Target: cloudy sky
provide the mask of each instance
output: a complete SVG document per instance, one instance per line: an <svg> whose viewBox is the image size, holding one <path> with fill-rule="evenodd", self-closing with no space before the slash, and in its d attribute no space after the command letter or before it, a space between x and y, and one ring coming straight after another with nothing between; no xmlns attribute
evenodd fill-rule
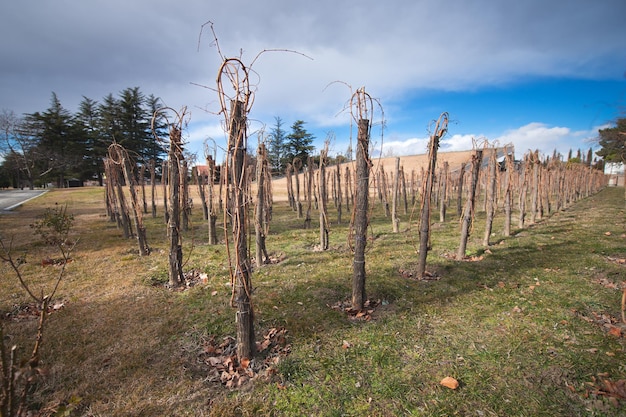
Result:
<svg viewBox="0 0 626 417"><path fill-rule="evenodd" d="M317 147L329 136L333 153L345 153L352 130L347 104L353 91L363 86L375 100L373 138L383 155L424 154L431 121L447 110L450 116L449 132L442 144L442 151L471 149L474 138L515 145L518 154L534 148L548 154L592 147L598 129L626 113L626 2L622 0L359 0L232 0L226 1L192 0L167 1L161 0L22 0L1 2L0 11L0 107L20 114L46 110L54 91L65 108L75 113L83 96L99 101L105 96L137 85L144 93L159 96L167 106L178 109L186 105L192 116L187 131L188 148L202 155L203 143L209 136L221 146L225 143L214 85L221 59L206 22L213 22L222 55L241 58L246 65L252 64L255 101L250 115L252 131L271 130L275 116L281 117L287 130L296 119L305 120L307 129L316 136ZM254 61L260 51L278 49L297 52L265 52Z"/></svg>

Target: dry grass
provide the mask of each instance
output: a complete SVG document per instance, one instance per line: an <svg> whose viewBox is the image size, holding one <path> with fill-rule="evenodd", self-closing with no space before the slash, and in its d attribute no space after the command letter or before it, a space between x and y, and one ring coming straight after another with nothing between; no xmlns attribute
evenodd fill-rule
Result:
<svg viewBox="0 0 626 417"><path fill-rule="evenodd" d="M103 188L55 190L0 218L2 237L15 236L16 251L28 251L29 278L45 287L48 269L39 265L40 245L35 245L29 225L46 207L65 203L76 218L75 232L81 238L56 299L66 305L50 317L41 359L50 372L33 397L33 406L50 410L75 398L74 415L94 416L313 415L620 415L609 397L592 393L593 378L626 379L626 349L624 339L611 338L600 325L579 318L600 314L619 316L619 293L596 283L599 274L614 283L626 279L623 267L606 261L607 256L626 256L626 223L621 190L609 189L492 247L482 262L454 262L441 255L456 249L459 224L452 220L436 227L428 265L443 277L438 281L420 282L404 278L398 271L414 266L416 231L391 235L391 224L376 207L372 221L373 240L368 244L368 294L382 303L369 322L353 321L329 307L349 296L351 269L345 226L331 226L330 251L316 253L317 229L305 230L286 205L276 205L268 249L283 256L283 261L254 273L257 331L276 326L287 327L294 353L282 363L274 383L259 383L234 392L204 380L207 371L197 359L204 339L212 334L218 338L234 334L234 311L228 306L230 292L224 246L206 246L206 228L197 206L194 211L194 250L190 232L185 241L186 269L195 268L208 274L208 282L182 292L170 292L157 284L167 279L165 231L161 219L145 218L153 254L140 258L135 241L123 239L120 231L104 217ZM0 286L0 310L7 311L27 300L4 264ZM7 343L17 343L26 352L36 324L34 320L5 321ZM457 392L441 388L437 381L450 374L462 382ZM467 249L481 255L480 240L474 237ZM480 215L475 230L481 230Z"/></svg>
<svg viewBox="0 0 626 417"><path fill-rule="evenodd" d="M403 166L408 180L411 172L414 169L418 176L421 175L421 169L428 169L428 154L404 156L399 157L401 166ZM458 151L456 152L447 152L438 154L438 163L442 164L447 161L449 163L451 171L453 171L460 168L461 163L470 161L472 151ZM372 161L374 170L384 169L385 173L393 173L395 168L395 163L396 157L388 157L384 158L374 158ZM287 201L286 177L282 177L274 181L273 186L275 191L273 195L275 201ZM345 163L340 165L343 174L346 165L352 165L355 163ZM304 183L304 174L300 172L300 181L302 187Z"/></svg>

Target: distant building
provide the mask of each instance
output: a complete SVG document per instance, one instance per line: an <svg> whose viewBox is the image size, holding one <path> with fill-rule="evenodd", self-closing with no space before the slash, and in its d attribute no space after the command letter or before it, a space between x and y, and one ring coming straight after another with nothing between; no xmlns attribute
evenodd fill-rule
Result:
<svg viewBox="0 0 626 417"><path fill-rule="evenodd" d="M77 187L83 187L83 182L79 179L75 178L71 178L71 179L66 180L66 187L70 188Z"/></svg>

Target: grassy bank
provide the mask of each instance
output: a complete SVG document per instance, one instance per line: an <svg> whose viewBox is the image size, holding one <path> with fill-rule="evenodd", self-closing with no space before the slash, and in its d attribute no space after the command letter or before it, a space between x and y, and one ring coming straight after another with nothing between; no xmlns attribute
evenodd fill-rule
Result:
<svg viewBox="0 0 626 417"><path fill-rule="evenodd" d="M332 306L350 298L351 262L346 225L331 225L330 251L316 252L318 229L305 230L288 206L276 204L267 247L281 262L263 267L253 274L256 327L259 335L271 328L285 327L292 352L281 361L273 378L231 390L208 380L203 348L212 337L218 340L235 334L225 246L207 246L206 226L197 207L184 243L185 269L207 273L206 281L185 291L172 292L159 284L167 280L167 248L162 218L145 218L153 254L139 258L134 240L125 240L118 229L104 217L103 189L91 188L76 190L55 190L0 218L1 238L14 237L15 253L27 252L25 271L36 285L45 287L51 269L41 266L39 253L49 250L34 243L29 224L47 207L65 203L76 218L75 233L81 238L57 297L64 306L50 316L41 359L48 372L34 396L34 405L50 412L69 402L75 416L203 416L312 415L317 416L406 415L529 416L622 415L626 402L612 394L610 384L626 379L626 338L613 330L620 315L621 283L626 280L626 267L618 261L626 257L626 214L622 188L609 188L506 238L501 238L502 218L496 218L494 244L486 251L481 247L484 213L479 213L468 248L472 261L457 262L450 258L458 246L459 226L456 216L434 226L427 270L438 273L438 280L416 281L409 274L416 265L417 227L401 216L403 233L391 234L391 222L377 205L373 211L367 257L367 293L377 306L365 320L354 320ZM8 343L20 345L26 353L37 321L24 317L15 320L17 307L28 301L5 264L0 285L0 309L14 318L3 320ZM446 375L458 379L460 387L453 391L438 384Z"/></svg>

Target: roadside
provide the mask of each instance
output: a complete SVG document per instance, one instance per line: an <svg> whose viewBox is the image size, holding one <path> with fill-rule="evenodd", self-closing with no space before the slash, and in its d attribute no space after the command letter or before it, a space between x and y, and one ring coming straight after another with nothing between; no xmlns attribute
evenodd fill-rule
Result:
<svg viewBox="0 0 626 417"><path fill-rule="evenodd" d="M30 200L38 197L46 193L48 190L28 190L0 190L0 213L5 213L14 209L18 207L26 202Z"/></svg>

